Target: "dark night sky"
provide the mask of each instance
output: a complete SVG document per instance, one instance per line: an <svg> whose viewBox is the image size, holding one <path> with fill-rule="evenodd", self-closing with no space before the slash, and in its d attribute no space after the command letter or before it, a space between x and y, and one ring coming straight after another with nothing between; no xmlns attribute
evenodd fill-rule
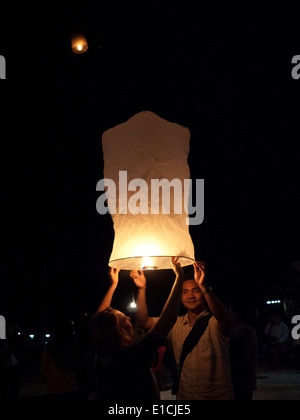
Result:
<svg viewBox="0 0 300 420"><path fill-rule="evenodd" d="M291 78L292 56L300 54L299 33L293 8L256 6L246 9L195 1L133 2L112 2L85 3L83 10L64 6L45 8L37 11L21 5L16 16L11 10L7 17L7 29L1 28L1 51L7 62L7 81L1 81L2 133L2 233L0 313L16 320L47 322L57 313L74 314L94 311L107 285L107 264L113 242L113 230L110 218L96 213L96 182L103 177L101 138L104 131L143 110L151 110L166 119L190 127L191 137L189 161L192 179L205 178L205 219L202 225L190 228L198 259L207 261L211 282L225 299L242 293L257 301L267 296L273 285L286 281L289 263L300 259L299 136L298 131L300 82ZM149 302L154 312L160 311L174 275L168 271L164 273L151 273L149 284ZM86 54L78 56L71 54L70 34L79 29L85 32L90 48ZM121 306L135 291L123 272L114 304Z"/></svg>

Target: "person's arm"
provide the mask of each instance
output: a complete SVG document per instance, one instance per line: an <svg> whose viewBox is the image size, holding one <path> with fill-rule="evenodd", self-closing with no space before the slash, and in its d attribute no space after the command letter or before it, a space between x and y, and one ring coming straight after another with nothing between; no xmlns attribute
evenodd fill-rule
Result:
<svg viewBox="0 0 300 420"><path fill-rule="evenodd" d="M148 330L152 328L155 323L152 317L149 317L147 304L146 299L146 278L144 274L143 270L134 270L130 272L130 275L134 281L135 284L138 288L137 303L136 324L140 327L144 328Z"/></svg>
<svg viewBox="0 0 300 420"><path fill-rule="evenodd" d="M167 301L158 320L149 332L154 334L162 338L165 338L173 326L177 319L178 314L181 302L182 292L182 286L184 278L184 274L180 265L178 261L179 257L173 258L171 260L173 265L173 269L176 275L175 281Z"/></svg>
<svg viewBox="0 0 300 420"><path fill-rule="evenodd" d="M223 304L211 290L209 289L206 278L206 270L204 262L195 262L194 265L194 278L200 289L204 295L209 308L212 314L217 321L220 329L222 333L225 337L229 337L231 330L231 326L230 321L229 314L227 310Z"/></svg>
<svg viewBox="0 0 300 420"><path fill-rule="evenodd" d="M118 284L119 278L119 273L120 269L116 268L111 268L110 271L110 284L108 289L105 295L100 304L96 313L98 313L104 310L110 306L114 292Z"/></svg>

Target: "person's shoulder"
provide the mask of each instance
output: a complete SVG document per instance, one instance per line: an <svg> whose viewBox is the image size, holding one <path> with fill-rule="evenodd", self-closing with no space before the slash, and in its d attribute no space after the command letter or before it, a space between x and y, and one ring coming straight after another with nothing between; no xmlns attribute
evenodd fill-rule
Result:
<svg viewBox="0 0 300 420"><path fill-rule="evenodd" d="M227 342L229 339L231 334L229 332L229 335L224 335L220 327L220 325L216 318L212 315L209 320L208 324L208 328L211 336L216 338L219 340Z"/></svg>

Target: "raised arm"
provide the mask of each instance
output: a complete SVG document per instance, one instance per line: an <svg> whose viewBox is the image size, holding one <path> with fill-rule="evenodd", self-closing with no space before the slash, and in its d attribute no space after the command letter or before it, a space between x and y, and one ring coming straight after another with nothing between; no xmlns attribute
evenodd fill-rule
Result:
<svg viewBox="0 0 300 420"><path fill-rule="evenodd" d="M144 274L143 270L134 270L130 272L130 275L134 281L135 284L138 288L137 303L136 324L140 327L144 328L148 330L153 327L155 323L152 317L149 317L147 304L146 297L146 278Z"/></svg>
<svg viewBox="0 0 300 420"><path fill-rule="evenodd" d="M120 269L116 268L111 268L110 271L110 284L108 289L105 295L100 304L96 313L98 313L104 310L111 305L112 298L115 290L118 284L119 278L119 273Z"/></svg>
<svg viewBox="0 0 300 420"><path fill-rule="evenodd" d="M167 301L156 324L151 328L150 332L157 335L162 338L165 338L173 326L177 319L178 314L181 302L182 292L182 286L184 278L184 274L178 261L178 257L172 258L173 269L176 275L175 281Z"/></svg>
<svg viewBox="0 0 300 420"><path fill-rule="evenodd" d="M194 265L194 278L199 287L204 295L209 308L212 314L217 321L220 329L222 333L225 337L229 337L231 330L230 320L228 311L223 304L218 298L211 290L208 286L206 278L206 268L204 262L195 262Z"/></svg>

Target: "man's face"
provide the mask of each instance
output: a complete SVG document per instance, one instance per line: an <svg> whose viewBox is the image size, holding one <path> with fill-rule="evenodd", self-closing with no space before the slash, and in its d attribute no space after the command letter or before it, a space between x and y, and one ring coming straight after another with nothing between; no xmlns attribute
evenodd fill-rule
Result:
<svg viewBox="0 0 300 420"><path fill-rule="evenodd" d="M191 310L203 309L206 305L206 301L204 296L197 284L194 280L186 280L183 284L182 299L182 303L186 309Z"/></svg>

